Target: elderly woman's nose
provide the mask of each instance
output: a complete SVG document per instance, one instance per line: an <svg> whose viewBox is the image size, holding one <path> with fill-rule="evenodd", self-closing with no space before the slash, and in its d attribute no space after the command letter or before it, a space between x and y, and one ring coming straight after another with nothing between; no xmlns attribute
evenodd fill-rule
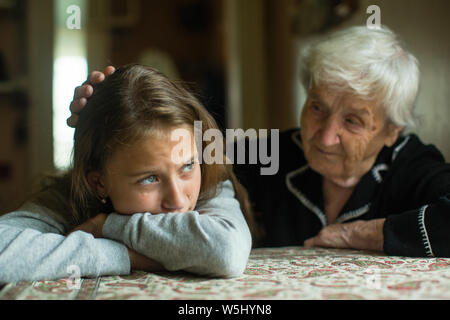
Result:
<svg viewBox="0 0 450 320"><path fill-rule="evenodd" d="M331 117L330 117L324 121L319 131L320 139L321 144L324 146L332 146L340 143L340 129L341 129L339 124L336 120Z"/></svg>

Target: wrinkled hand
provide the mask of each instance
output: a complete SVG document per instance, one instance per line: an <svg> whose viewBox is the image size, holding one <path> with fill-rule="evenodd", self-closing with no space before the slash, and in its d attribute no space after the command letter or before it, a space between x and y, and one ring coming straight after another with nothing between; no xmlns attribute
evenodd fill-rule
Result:
<svg viewBox="0 0 450 320"><path fill-rule="evenodd" d="M90 233L96 238L102 238L103 236L102 232L103 226L108 216L108 215L104 213L100 213L94 217L89 219L82 224L72 230L69 234L76 231L83 231L89 233Z"/></svg>
<svg viewBox="0 0 450 320"><path fill-rule="evenodd" d="M383 251L384 238L383 235L383 226L386 219L375 219L377 220L361 221L356 221L351 223L341 224L333 224L328 226L321 230L317 236L307 239L304 243L304 247L329 247L333 248L366 250Z"/></svg>
<svg viewBox="0 0 450 320"><path fill-rule="evenodd" d="M94 90L94 86L100 83L105 80L105 78L109 76L115 72L115 68L113 66L109 66L105 68L104 72L95 71L90 74L86 82L82 85L76 88L75 89L74 96L73 100L70 105L71 116L67 120L67 124L74 129L78 120L78 113L83 109L87 102L87 99L92 95Z"/></svg>

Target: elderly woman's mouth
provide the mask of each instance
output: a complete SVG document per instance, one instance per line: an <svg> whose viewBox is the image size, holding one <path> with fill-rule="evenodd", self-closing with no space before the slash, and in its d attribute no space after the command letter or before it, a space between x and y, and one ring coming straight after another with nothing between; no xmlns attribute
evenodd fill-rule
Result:
<svg viewBox="0 0 450 320"><path fill-rule="evenodd" d="M325 150L321 148L316 146L317 147L315 147L318 152L323 155L326 156L332 157L333 156L339 156L340 154L340 153L332 151Z"/></svg>

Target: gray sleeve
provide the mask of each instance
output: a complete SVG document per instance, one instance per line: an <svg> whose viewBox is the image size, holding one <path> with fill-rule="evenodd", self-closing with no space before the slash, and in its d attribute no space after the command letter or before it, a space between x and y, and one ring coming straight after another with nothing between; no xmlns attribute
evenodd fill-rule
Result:
<svg viewBox="0 0 450 320"><path fill-rule="evenodd" d="M128 216L111 213L105 222L102 232L105 237L120 241L136 251L162 264L169 271L182 270L203 275L222 277L233 277L240 276L245 269L252 245L251 234L234 193L234 189L230 181L225 181L219 188L218 195L204 204L195 211L184 213L153 214L147 213L139 213Z"/></svg>
<svg viewBox="0 0 450 320"><path fill-rule="evenodd" d="M63 236L66 232L64 225L49 214L45 208L30 203L18 210L0 217L0 283L41 280L49 280L67 278L73 275L73 266L79 270L81 277L94 277L102 275L110 275L129 274L130 268L128 250L125 245L109 239L96 239L90 234L80 231L74 232L67 236Z"/></svg>

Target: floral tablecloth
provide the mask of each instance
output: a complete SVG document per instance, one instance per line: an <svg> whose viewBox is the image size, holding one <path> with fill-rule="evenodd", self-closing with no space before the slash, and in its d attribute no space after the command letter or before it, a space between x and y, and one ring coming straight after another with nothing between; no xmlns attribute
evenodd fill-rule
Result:
<svg viewBox="0 0 450 320"><path fill-rule="evenodd" d="M155 273L135 272L127 276L111 276L92 279L82 279L76 283L73 279L64 279L56 281L44 281L12 283L4 287L0 294L0 299L57 299L70 300L77 299L86 300L131 299L176 300L212 299L217 300L248 300L281 299L285 300L354 299L386 300L397 299L407 300L412 299L450 299L450 259L390 257L371 252L331 249L294 247L253 249L246 270L241 277L229 279L214 279L195 276L184 272L170 273Z"/></svg>

